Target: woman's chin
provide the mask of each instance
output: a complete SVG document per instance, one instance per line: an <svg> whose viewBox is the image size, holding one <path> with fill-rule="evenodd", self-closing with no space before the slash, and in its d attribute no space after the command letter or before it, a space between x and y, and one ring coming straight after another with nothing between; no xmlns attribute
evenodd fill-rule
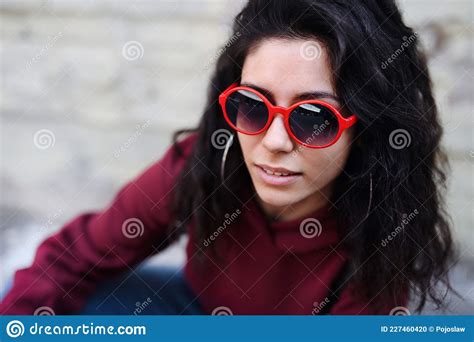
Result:
<svg viewBox="0 0 474 342"><path fill-rule="evenodd" d="M259 198L261 202L267 206L275 208L284 208L290 206L298 200L286 192L286 194L278 191L273 191L266 189L257 189L257 193Z"/></svg>

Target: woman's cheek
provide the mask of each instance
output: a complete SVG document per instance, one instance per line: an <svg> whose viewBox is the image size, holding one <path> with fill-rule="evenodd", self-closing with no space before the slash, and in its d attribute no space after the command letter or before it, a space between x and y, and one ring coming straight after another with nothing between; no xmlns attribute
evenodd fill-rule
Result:
<svg viewBox="0 0 474 342"><path fill-rule="evenodd" d="M250 156L251 152L251 145L252 147L251 139L247 139L250 137L240 134L242 133L237 133L238 141L239 144L242 151L243 156L245 160L248 160Z"/></svg>
<svg viewBox="0 0 474 342"><path fill-rule="evenodd" d="M342 161L332 153L329 153L322 151L310 151L313 152L310 158L306 158L304 162L307 177L306 178L306 186L316 191L321 189L328 185L337 178L342 171L342 169L339 165Z"/></svg>

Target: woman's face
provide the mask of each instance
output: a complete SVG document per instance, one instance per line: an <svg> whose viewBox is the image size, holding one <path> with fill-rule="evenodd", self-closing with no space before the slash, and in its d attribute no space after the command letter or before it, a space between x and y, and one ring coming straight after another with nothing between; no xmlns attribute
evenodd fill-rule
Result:
<svg viewBox="0 0 474 342"><path fill-rule="evenodd" d="M238 133L238 138L248 170L257 193L259 201L266 213L281 220L297 218L309 213L326 204L330 198L334 181L342 171L350 151L350 144L354 127L345 131L337 142L328 148L320 149L306 148L294 141L286 130L282 115L277 115L266 132L255 136ZM275 105L287 107L301 99L299 95L304 93L325 92L336 96L334 91L328 57L322 45L315 41L276 39L263 40L246 58L242 69L241 84L264 89L269 100ZM266 168L282 168L297 174L293 176L270 175L262 169L262 165ZM340 110L340 105L336 99L326 96L317 98L328 102Z"/></svg>

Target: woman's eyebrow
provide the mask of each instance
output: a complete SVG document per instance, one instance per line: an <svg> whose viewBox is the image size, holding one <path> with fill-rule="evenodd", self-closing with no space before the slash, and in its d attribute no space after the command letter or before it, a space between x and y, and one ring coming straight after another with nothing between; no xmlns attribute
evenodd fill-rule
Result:
<svg viewBox="0 0 474 342"><path fill-rule="evenodd" d="M311 92L306 92L298 94L293 98L294 102L303 100L328 98L339 102L339 98L335 95L331 93L324 91L309 91ZM273 94L268 90L251 83L246 82L239 84L242 86L246 86L254 89L260 92L271 100L274 100Z"/></svg>

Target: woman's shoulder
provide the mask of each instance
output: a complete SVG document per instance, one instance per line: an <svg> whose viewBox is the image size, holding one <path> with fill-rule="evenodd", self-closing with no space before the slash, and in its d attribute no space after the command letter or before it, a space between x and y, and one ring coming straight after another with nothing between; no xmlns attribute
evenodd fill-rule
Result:
<svg viewBox="0 0 474 342"><path fill-rule="evenodd" d="M169 145L162 156L151 162L151 164L142 171L132 182L136 186L140 188L144 192L150 195L151 199L159 198L169 191L173 187L179 175L192 151L197 139L197 133L192 133L174 142Z"/></svg>
<svg viewBox="0 0 474 342"><path fill-rule="evenodd" d="M131 216L144 217L153 216L154 220L158 218L163 222L167 222L170 208L169 206L174 194L173 190L176 184L187 159L192 152L193 147L196 141L197 134L193 133L169 145L162 156L153 161L138 174L125 184L116 195L113 205L117 208L127 212Z"/></svg>

